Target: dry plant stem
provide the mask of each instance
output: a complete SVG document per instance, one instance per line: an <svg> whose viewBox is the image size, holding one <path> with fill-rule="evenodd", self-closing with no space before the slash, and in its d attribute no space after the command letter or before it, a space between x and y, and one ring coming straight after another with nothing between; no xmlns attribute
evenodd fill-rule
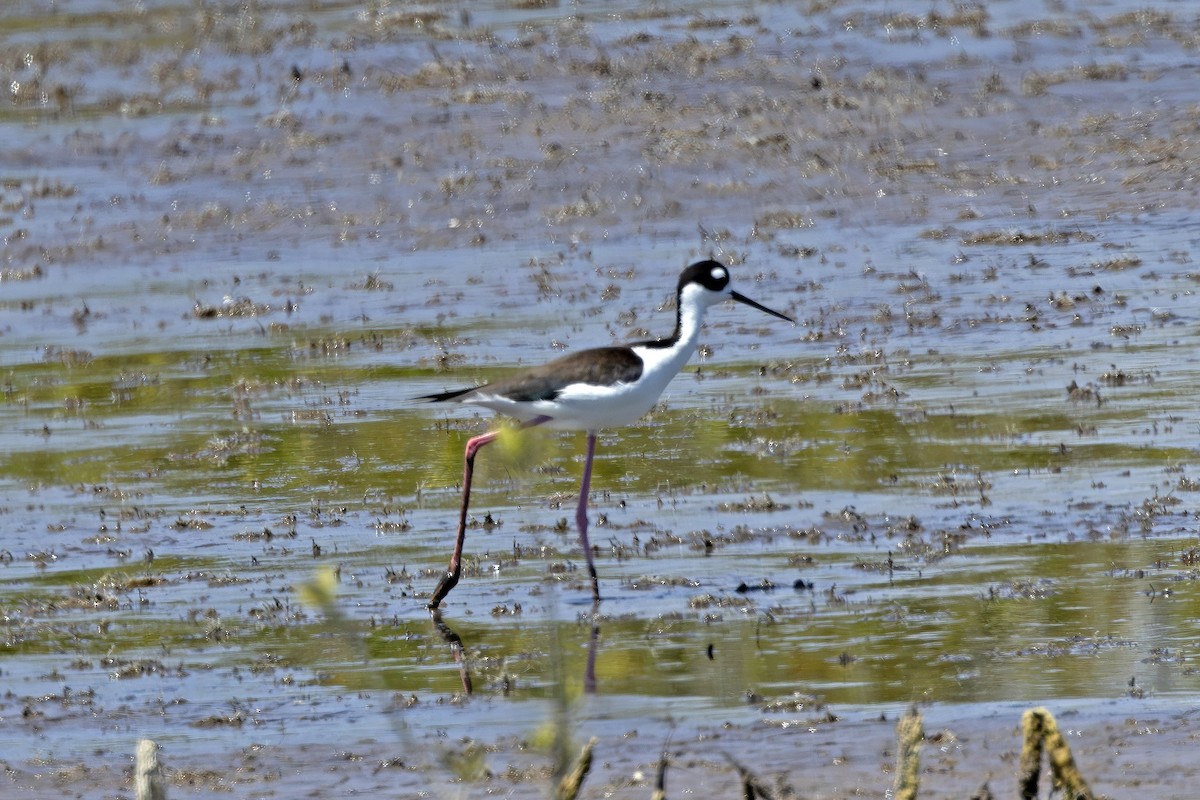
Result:
<svg viewBox="0 0 1200 800"><path fill-rule="evenodd" d="M1093 800L1094 795L1080 772L1052 714L1045 708L1039 707L1024 712L1022 719L1024 742L1020 759L1019 792L1024 800L1036 799L1042 751L1046 749L1054 788L1069 800Z"/></svg>
<svg viewBox="0 0 1200 800"><path fill-rule="evenodd" d="M922 715L914 708L910 708L897 724L898 751L893 796L898 800L914 800L917 795L920 779L920 751L924 736Z"/></svg>
<svg viewBox="0 0 1200 800"><path fill-rule="evenodd" d="M651 800L666 800L665 785L665 779L668 762L668 755L665 750L660 759L657 772L656 785L655 789L651 796Z"/></svg>
<svg viewBox="0 0 1200 800"><path fill-rule="evenodd" d="M994 796L986 782L978 789L978 790L971 795L970 800L995 800Z"/></svg>
<svg viewBox="0 0 1200 800"><path fill-rule="evenodd" d="M726 753L726 757L738 772L741 780L743 800L770 800L773 796L772 792L749 770L736 761Z"/></svg>
<svg viewBox="0 0 1200 800"><path fill-rule="evenodd" d="M157 756L158 746L154 741L147 739L140 739L137 745L135 760L135 775L134 779L136 796L137 800L167 800L166 783Z"/></svg>
<svg viewBox="0 0 1200 800"><path fill-rule="evenodd" d="M583 747L574 767L561 781L556 792L556 800L575 800L592 765L593 750L598 740L593 736Z"/></svg>
<svg viewBox="0 0 1200 800"><path fill-rule="evenodd" d="M1040 768L1044 742L1044 716L1037 713L1037 708L1025 711L1022 718L1023 743L1019 762L1018 791L1022 800L1034 800L1037 796Z"/></svg>

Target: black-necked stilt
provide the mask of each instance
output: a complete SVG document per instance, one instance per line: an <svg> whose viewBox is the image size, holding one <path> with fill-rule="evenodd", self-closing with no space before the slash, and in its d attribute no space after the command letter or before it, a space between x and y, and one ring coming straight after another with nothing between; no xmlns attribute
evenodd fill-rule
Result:
<svg viewBox="0 0 1200 800"><path fill-rule="evenodd" d="M598 582L588 538L587 504L598 429L632 424L650 410L671 380L694 353L706 311L711 306L730 298L791 323L795 321L732 290L726 266L708 259L688 266L680 275L677 288L675 329L671 336L662 339L590 349L572 353L499 382L416 398L438 402L448 401L479 406L516 418L522 428L543 425L553 429L586 430L587 448L576 520L592 583L594 600L600 601ZM427 606L434 610L459 581L475 453L500 435L497 430L471 438L466 445L462 500L456 544L447 570Z"/></svg>

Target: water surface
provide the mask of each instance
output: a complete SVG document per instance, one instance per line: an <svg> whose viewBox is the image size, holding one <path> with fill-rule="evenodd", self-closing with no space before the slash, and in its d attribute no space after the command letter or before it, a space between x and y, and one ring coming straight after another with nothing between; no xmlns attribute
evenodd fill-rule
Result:
<svg viewBox="0 0 1200 800"><path fill-rule="evenodd" d="M461 5L144 3L133 11L100 2L60 9L29 1L6 7L0 272L0 595L6 762L27 796L129 792L124 767L138 737L155 737L181 791L244 796L320 791L543 794L555 716L578 741L597 735L604 760L587 784L588 795L645 796L668 739L678 787L735 785L712 740L733 759L832 797L885 790L893 715L920 702L932 722L1002 750L1022 709L1043 703L1076 725L1083 769L1101 791L1119 795L1127 780L1186 797L1188 767L1169 768L1196 697L1196 347L1195 20L1176 7L1019 3L877 8L875 4ZM583 347L668 333L678 269L710 255L731 264L740 291L797 318L794 328L740 306L713 309L701 352L640 424L602 434L590 506L604 603L594 630L572 519L583 437L529 430L480 456L466 574L436 627L423 607L449 555L465 440L493 420L411 401ZM931 783L957 795L1004 769L969 747ZM1128 761L1109 762L1108 742L1133 735ZM595 658L596 693L583 695L588 656Z"/></svg>

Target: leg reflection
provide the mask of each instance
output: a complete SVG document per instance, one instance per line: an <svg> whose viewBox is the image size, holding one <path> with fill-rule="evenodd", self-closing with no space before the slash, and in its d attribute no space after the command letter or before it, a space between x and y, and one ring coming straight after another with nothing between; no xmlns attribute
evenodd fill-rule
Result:
<svg viewBox="0 0 1200 800"><path fill-rule="evenodd" d="M445 623L439 610L434 609L430 612L435 630L450 647L455 661L459 667L460 677L464 693L468 695L472 694L473 684L465 658L464 647L461 637Z"/></svg>
<svg viewBox="0 0 1200 800"><path fill-rule="evenodd" d="M586 694L597 694L597 684L595 674L595 667L600 629L599 624L600 616L599 612L600 602L598 596L593 602L590 617L590 635L587 660L584 679L584 689Z"/></svg>
<svg viewBox="0 0 1200 800"><path fill-rule="evenodd" d="M435 609L430 612L435 631L450 648L454 660L458 665L462 687L465 694L470 695L473 691L473 683L465 657L465 646L459 634L444 621L440 610ZM597 694L597 682L595 672L600 632L600 601L594 601L590 612L585 618L589 627L589 639L584 678L584 690L586 694Z"/></svg>

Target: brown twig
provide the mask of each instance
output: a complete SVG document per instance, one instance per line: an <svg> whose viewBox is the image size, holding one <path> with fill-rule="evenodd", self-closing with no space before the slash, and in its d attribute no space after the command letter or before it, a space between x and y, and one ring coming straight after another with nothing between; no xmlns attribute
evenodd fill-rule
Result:
<svg viewBox="0 0 1200 800"><path fill-rule="evenodd" d="M572 770L564 776L558 787L556 794L556 800L575 800L589 771L592 764L593 750L598 738L592 737L584 746Z"/></svg>
<svg viewBox="0 0 1200 800"><path fill-rule="evenodd" d="M1072 754L1051 713L1042 706L1024 712L1022 719L1024 742L1020 759L1020 771L1018 779L1018 789L1023 800L1033 800L1037 795L1042 751L1047 752L1054 789L1062 792L1066 800L1094 800L1094 795L1075 763Z"/></svg>
<svg viewBox="0 0 1200 800"><path fill-rule="evenodd" d="M919 788L920 778L920 751L924 736L922 715L914 706L901 718L897 726L898 750L893 796L898 800L915 800Z"/></svg>

